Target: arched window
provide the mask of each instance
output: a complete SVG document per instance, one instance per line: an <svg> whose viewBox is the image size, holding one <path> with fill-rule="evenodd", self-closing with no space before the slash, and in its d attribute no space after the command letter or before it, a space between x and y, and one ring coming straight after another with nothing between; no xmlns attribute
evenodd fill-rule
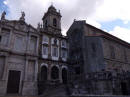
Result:
<svg viewBox="0 0 130 97"><path fill-rule="evenodd" d="M59 77L59 71L58 67L54 66L53 66L51 70L51 78L54 79L58 79Z"/></svg>
<svg viewBox="0 0 130 97"><path fill-rule="evenodd" d="M67 69L63 68L62 71L62 80L64 84L67 84Z"/></svg>
<svg viewBox="0 0 130 97"><path fill-rule="evenodd" d="M45 28L47 28L48 23L46 19L45 24Z"/></svg>
<svg viewBox="0 0 130 97"><path fill-rule="evenodd" d="M41 80L43 81L47 80L47 67L46 66L42 66L41 69Z"/></svg>
<svg viewBox="0 0 130 97"><path fill-rule="evenodd" d="M57 27L55 26L57 26L57 21L55 17L53 20L53 26Z"/></svg>

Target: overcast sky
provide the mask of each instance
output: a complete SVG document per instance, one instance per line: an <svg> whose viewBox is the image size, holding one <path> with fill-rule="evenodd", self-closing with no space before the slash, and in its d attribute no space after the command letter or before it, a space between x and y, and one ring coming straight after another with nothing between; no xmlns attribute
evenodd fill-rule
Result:
<svg viewBox="0 0 130 97"><path fill-rule="evenodd" d="M51 2L53 2L53 6L55 6L57 10L60 10L62 15L62 32L65 36L67 30L71 25L72 24L74 19L79 20L86 20L86 22L90 24L108 32L130 43L130 10L129 12L130 6L130 0L0 0L0 14L5 10L7 13L7 19L19 19L21 15L21 11L24 11L26 15L26 22L34 26L35 27L37 27L38 22L42 22L42 20L41 20L44 14L47 10L48 8L51 4Z"/></svg>

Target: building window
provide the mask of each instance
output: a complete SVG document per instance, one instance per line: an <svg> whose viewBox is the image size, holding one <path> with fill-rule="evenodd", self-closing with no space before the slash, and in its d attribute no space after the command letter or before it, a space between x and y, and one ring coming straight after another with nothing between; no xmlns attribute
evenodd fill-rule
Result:
<svg viewBox="0 0 130 97"><path fill-rule="evenodd" d="M9 33L4 33L3 31L1 38L1 44L5 45L6 47L8 45L9 39Z"/></svg>
<svg viewBox="0 0 130 97"><path fill-rule="evenodd" d="M55 26L57 26L57 21L55 17L53 20L53 26L57 27Z"/></svg>
<svg viewBox="0 0 130 97"><path fill-rule="evenodd" d="M61 47L66 47L66 41L64 40L62 40L61 45Z"/></svg>
<svg viewBox="0 0 130 97"><path fill-rule="evenodd" d="M21 36L16 36L15 41L14 47L16 51L23 51L24 46L23 43L23 37Z"/></svg>
<svg viewBox="0 0 130 97"><path fill-rule="evenodd" d="M48 23L46 19L45 24L45 28L47 28Z"/></svg>
<svg viewBox="0 0 130 97"><path fill-rule="evenodd" d="M44 35L43 38L43 43L47 43L48 45L49 41L49 38L48 37Z"/></svg>
<svg viewBox="0 0 130 97"><path fill-rule="evenodd" d="M37 43L37 37L35 36L31 36L30 43L30 50L32 51L36 51Z"/></svg>
<svg viewBox="0 0 130 97"><path fill-rule="evenodd" d="M111 44L110 46L110 54L111 58L115 59L115 49Z"/></svg>
<svg viewBox="0 0 130 97"><path fill-rule="evenodd" d="M57 57L58 57L58 47L53 47L52 54L52 56Z"/></svg>
<svg viewBox="0 0 130 97"><path fill-rule="evenodd" d="M63 58L66 58L67 54L67 51L62 49L61 54L62 59Z"/></svg>
<svg viewBox="0 0 130 97"><path fill-rule="evenodd" d="M51 40L51 44L56 46L59 45L59 40L55 38L52 38Z"/></svg>
<svg viewBox="0 0 130 97"><path fill-rule="evenodd" d="M6 47L8 45L10 33L10 29L4 28L2 28L1 31L2 31L1 40L1 44L5 45Z"/></svg>
<svg viewBox="0 0 130 97"><path fill-rule="evenodd" d="M48 47L47 46L43 46L43 55L48 55Z"/></svg>

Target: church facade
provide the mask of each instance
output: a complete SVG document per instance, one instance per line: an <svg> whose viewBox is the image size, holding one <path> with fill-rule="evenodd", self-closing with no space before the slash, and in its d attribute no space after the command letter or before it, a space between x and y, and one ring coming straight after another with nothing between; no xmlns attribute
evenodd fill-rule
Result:
<svg viewBox="0 0 130 97"><path fill-rule="evenodd" d="M84 95L88 94L101 95L129 95L130 93L130 44L118 38L107 33L88 24L84 21L74 21L73 23L67 32L67 36L63 36L61 32L61 15L59 11L58 12L52 4L44 15L42 19L44 25L38 24L38 28L35 28L29 24L25 23L25 14L26 13L22 12L21 17L17 20L7 20L5 17L6 13L4 12L2 13L0 23L0 95L12 94L29 95L37 95L54 94L52 93L63 95L77 95L81 94Z"/></svg>
<svg viewBox="0 0 130 97"><path fill-rule="evenodd" d="M1 17L0 26L0 68L0 76L1 74L0 83L0 94L3 95L13 93L18 93L24 95L35 95L37 90L37 81L38 63L38 57L39 35L40 35L38 31L30 25L26 24L25 21L24 17L24 13L22 13L22 15L18 21L16 20L6 20L3 15L2 19Z"/></svg>

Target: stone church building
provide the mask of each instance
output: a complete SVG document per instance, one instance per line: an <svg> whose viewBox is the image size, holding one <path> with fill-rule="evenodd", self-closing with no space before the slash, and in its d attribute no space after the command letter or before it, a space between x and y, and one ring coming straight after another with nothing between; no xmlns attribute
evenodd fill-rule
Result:
<svg viewBox="0 0 130 97"><path fill-rule="evenodd" d="M25 18L25 14L26 13L22 12L21 17L17 20L8 20L5 18L6 12L2 12L0 23L0 95L14 94L25 95L41 95L45 96L48 95L77 95L81 94L84 95L88 94L99 95L129 95L130 93L130 44L122 40L86 23L85 21L77 21L75 20L67 32L67 36L63 36L61 32L61 15L59 11L58 12L52 4L44 15L42 19L42 24L38 24L38 28L35 28L31 25L26 23Z"/></svg>

